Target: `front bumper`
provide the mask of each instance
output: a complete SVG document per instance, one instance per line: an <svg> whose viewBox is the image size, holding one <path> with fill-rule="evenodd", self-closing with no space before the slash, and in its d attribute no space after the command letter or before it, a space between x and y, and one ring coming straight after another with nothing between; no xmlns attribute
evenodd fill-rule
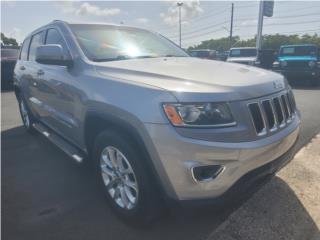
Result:
<svg viewBox="0 0 320 240"><path fill-rule="evenodd" d="M284 155L290 150L298 138L300 127L300 120L297 114L293 121L284 129L273 135L250 142L229 143L221 142L212 142L183 137L177 133L171 125L163 124L145 124L159 161L155 170L162 169L158 174L165 187L170 198L178 200L194 200L216 198L221 196L229 190L248 173L265 165L270 163ZM200 182L196 182L192 176L191 169L196 166L202 166L205 165L220 165L225 168L216 178L210 181ZM276 171L280 166L276 165L271 171ZM165 185L170 184L170 186Z"/></svg>
<svg viewBox="0 0 320 240"><path fill-rule="evenodd" d="M316 69L307 69L309 70L303 69L275 69L276 72L280 73L285 76L289 78L294 77L316 77L314 78L320 77L320 69L314 68Z"/></svg>

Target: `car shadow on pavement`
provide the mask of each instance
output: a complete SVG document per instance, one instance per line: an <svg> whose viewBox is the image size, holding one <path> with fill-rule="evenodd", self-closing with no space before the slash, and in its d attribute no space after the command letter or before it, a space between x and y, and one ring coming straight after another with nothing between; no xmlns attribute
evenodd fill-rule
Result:
<svg viewBox="0 0 320 240"><path fill-rule="evenodd" d="M110 239L114 240L135 239L139 240L150 239L182 239L187 240L206 239L210 236L217 238L228 232L245 233L249 231L259 234L264 228L271 232L275 237L277 233L299 240L307 239L307 235L319 236L319 231L311 218L289 186L279 178L275 178L252 197L244 203L240 202L231 208L218 210L214 207L182 209L171 209L170 213L148 228L135 228L127 225L117 218L108 207L90 171L74 162L62 152L46 140L43 136L27 134L23 127L17 127L2 132L2 239L46 240L51 239ZM264 235L259 235L267 238L260 237L251 239L281 239ZM241 238L227 238L231 239L243 239Z"/></svg>
<svg viewBox="0 0 320 240"><path fill-rule="evenodd" d="M240 207L237 211L230 215L227 221L210 235L209 239L220 240L229 239L227 240L268 239L276 240L279 239L302 240L320 239L320 231L316 224L295 193L285 181L276 176L250 199Z"/></svg>

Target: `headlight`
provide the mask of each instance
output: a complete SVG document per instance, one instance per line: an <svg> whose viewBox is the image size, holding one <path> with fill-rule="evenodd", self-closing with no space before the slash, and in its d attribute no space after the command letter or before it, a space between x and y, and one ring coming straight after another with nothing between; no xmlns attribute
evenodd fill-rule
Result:
<svg viewBox="0 0 320 240"><path fill-rule="evenodd" d="M167 104L163 104L163 107L166 114L171 123L175 126L194 127L221 127L232 126L236 124L233 118L230 110L227 103L210 103L188 104Z"/></svg>
<svg viewBox="0 0 320 240"><path fill-rule="evenodd" d="M280 62L277 61L273 62L273 67L275 67L275 68L279 67L279 63Z"/></svg>
<svg viewBox="0 0 320 240"><path fill-rule="evenodd" d="M281 65L282 67L286 67L287 65L287 61L281 61Z"/></svg>
<svg viewBox="0 0 320 240"><path fill-rule="evenodd" d="M320 68L320 62L317 62L317 67Z"/></svg>
<svg viewBox="0 0 320 240"><path fill-rule="evenodd" d="M315 68L316 62L315 61L311 61L308 63L309 67L313 68L314 66Z"/></svg>
<svg viewBox="0 0 320 240"><path fill-rule="evenodd" d="M254 63L254 65L258 66L262 63L258 60L256 60Z"/></svg>

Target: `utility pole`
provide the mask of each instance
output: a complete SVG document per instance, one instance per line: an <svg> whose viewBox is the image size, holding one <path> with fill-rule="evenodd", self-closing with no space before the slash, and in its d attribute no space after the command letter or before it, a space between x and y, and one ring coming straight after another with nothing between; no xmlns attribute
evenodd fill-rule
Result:
<svg viewBox="0 0 320 240"><path fill-rule="evenodd" d="M256 47L258 51L261 50L262 44L262 33L263 21L264 13L263 15L264 9L264 4L263 0L260 0L259 10L258 25L257 32Z"/></svg>
<svg viewBox="0 0 320 240"><path fill-rule="evenodd" d="M181 8L183 4L183 2L177 2L177 5L179 9L179 45L181 48Z"/></svg>
<svg viewBox="0 0 320 240"><path fill-rule="evenodd" d="M232 3L231 8L231 18L230 25L230 29L229 44L231 48L232 45L232 41L233 27L233 21L234 7L234 3Z"/></svg>

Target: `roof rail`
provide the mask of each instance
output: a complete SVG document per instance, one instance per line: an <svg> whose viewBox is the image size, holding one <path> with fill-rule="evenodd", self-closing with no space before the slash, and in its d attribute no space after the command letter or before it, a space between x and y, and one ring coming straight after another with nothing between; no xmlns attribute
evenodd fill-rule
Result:
<svg viewBox="0 0 320 240"><path fill-rule="evenodd" d="M51 22L65 22L65 21L57 19L56 19Z"/></svg>

